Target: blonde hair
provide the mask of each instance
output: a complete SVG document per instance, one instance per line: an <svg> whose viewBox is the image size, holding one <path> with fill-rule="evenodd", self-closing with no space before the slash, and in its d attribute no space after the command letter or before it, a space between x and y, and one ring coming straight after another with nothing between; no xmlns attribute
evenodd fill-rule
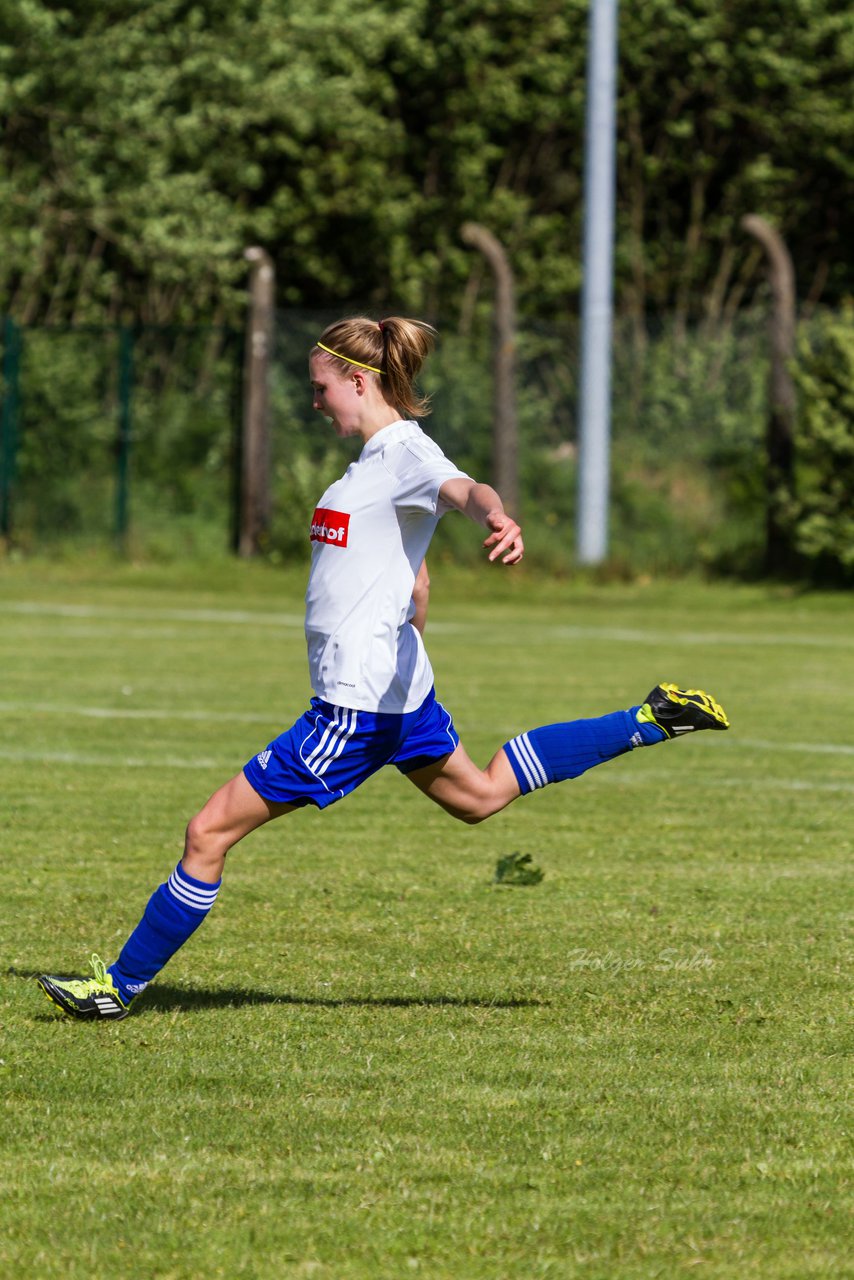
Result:
<svg viewBox="0 0 854 1280"><path fill-rule="evenodd" d="M434 345L436 329L424 322L400 317L389 317L378 322L365 317L351 317L334 323L325 329L311 353L323 355L338 372L345 376L355 366L368 369L380 378L384 395L406 418L423 417L429 413L429 397L420 394L413 383Z"/></svg>

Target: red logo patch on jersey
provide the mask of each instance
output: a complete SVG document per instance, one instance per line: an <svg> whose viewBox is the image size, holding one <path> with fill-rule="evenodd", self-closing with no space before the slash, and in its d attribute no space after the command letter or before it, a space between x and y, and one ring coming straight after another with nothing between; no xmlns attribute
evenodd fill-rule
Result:
<svg viewBox="0 0 854 1280"><path fill-rule="evenodd" d="M346 547L348 542L348 535L350 518L349 514L318 507L314 513L310 530L310 540L322 542L340 547Z"/></svg>

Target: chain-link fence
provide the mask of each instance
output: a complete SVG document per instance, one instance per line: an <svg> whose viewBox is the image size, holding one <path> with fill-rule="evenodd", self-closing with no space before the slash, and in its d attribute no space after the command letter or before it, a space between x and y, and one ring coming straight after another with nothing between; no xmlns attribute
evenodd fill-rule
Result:
<svg viewBox="0 0 854 1280"><path fill-rule="evenodd" d="M642 325L620 320L614 328L613 363L611 548L613 565L653 571L683 570L703 560L741 566L761 559L764 510L763 442L766 422L769 361L766 316L751 312L719 325L688 329L667 318ZM570 321L557 328L526 322L519 327L517 358L520 490L527 546L542 565L559 569L572 564L576 499L576 428L580 369L578 324ZM300 555L304 546L304 514L310 511L325 486L340 474L353 445L336 440L311 406L306 355L325 325L339 315L290 311L277 317L273 388L273 550L284 556ZM488 317L464 333L438 325L441 341L425 368L422 384L432 397L432 412L424 426L457 464L483 480L492 475L493 377L492 333ZM433 548L454 558L474 554L478 543L460 521L443 521Z"/></svg>
<svg viewBox="0 0 854 1280"><path fill-rule="evenodd" d="M94 543L113 541L123 549L196 548L229 544L236 519L236 462L239 452L242 333L226 328L159 328L151 327L21 328L7 317L3 332L3 399L0 417L0 532L13 543L27 548L46 547L58 540Z"/></svg>
<svg viewBox="0 0 854 1280"><path fill-rule="evenodd" d="M244 334L225 328L157 328L21 329L8 318L3 329L3 396L0 414L0 530L8 544L36 550L61 542L116 543L132 554L177 555L233 548L238 516ZM617 322L614 339L611 558L635 569L682 569L698 561L746 557L761 549L763 510L762 445L767 407L767 334L765 316L753 312L720 324L687 330L667 319L655 323ZM553 567L571 564L574 535L576 410L579 377L578 326L547 327L527 322L520 326L518 345L518 405L522 513L532 554ZM275 558L303 558L306 521L324 487L341 472L355 446L338 441L312 408L306 354L325 325L341 313L290 311L278 313L271 387L271 473L273 516L267 551ZM488 315L464 332L438 324L442 339L422 378L434 401L427 428L456 463L480 478L490 478L492 463L492 336ZM444 521L437 552L464 557L477 545L461 522Z"/></svg>

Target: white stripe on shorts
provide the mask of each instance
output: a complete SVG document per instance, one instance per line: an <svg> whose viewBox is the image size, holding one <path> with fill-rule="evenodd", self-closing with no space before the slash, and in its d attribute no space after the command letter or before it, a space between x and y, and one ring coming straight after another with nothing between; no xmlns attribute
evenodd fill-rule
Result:
<svg viewBox="0 0 854 1280"><path fill-rule="evenodd" d="M305 764L316 777L320 778L332 762L340 756L349 740L357 729L357 711L336 706L332 721L323 734L318 745L305 760Z"/></svg>
<svg viewBox="0 0 854 1280"><path fill-rule="evenodd" d="M509 741L507 745L511 750L531 790L537 789L547 786L549 781L542 764L529 741L528 734L524 733Z"/></svg>

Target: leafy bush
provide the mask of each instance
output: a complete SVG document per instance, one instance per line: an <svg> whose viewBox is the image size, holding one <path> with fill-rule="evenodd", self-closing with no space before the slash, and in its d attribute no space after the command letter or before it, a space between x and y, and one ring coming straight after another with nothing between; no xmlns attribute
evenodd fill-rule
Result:
<svg viewBox="0 0 854 1280"><path fill-rule="evenodd" d="M800 338L794 375L798 393L795 445L795 476L792 490L780 496L793 547L814 579L826 582L854 582L854 302L837 314L823 316Z"/></svg>
<svg viewBox="0 0 854 1280"><path fill-rule="evenodd" d="M604 574L681 573L704 566L740 575L761 567L766 502L763 439L767 409L768 345L764 314L744 313L729 324L681 331L666 319L650 327L644 343L621 321L615 327L614 347L610 559ZM241 336L224 330L146 329L134 334L129 548L136 554L182 554L199 545L227 547L235 482ZM13 504L15 542L24 548L61 537L108 539L114 529L118 400L118 334L107 331L25 331L21 372L20 448ZM854 540L848 496L854 489L854 309L814 323L801 342L797 487L783 497L793 542L810 574L830 581L850 575ZM529 562L552 574L574 573L578 332L569 323L563 328L524 325L519 338L520 502ZM311 405L305 354L327 318L315 312L280 313L271 391L273 520L267 551L277 561L303 561L308 557L307 520L323 492L358 451L358 442L338 443ZM483 480L491 476L492 375L490 326L481 316L465 336L441 324L442 342L425 369L424 388L434 396L434 415L424 425L459 466ZM479 532L454 519L442 521L432 554L437 559L471 563L481 559Z"/></svg>
<svg viewBox="0 0 854 1280"><path fill-rule="evenodd" d="M70 537L97 541L113 537L116 526L119 421L122 397L118 327L21 329L18 372L19 408L13 436L18 440L11 483L12 533L15 545L26 548ZM129 489L132 536L146 547L151 530L168 543L168 525L197 518L218 527L221 549L228 547L229 500L234 463L236 374L242 364L242 335L222 329L206 328L164 330L151 327L133 332L132 367L125 389L130 410Z"/></svg>

